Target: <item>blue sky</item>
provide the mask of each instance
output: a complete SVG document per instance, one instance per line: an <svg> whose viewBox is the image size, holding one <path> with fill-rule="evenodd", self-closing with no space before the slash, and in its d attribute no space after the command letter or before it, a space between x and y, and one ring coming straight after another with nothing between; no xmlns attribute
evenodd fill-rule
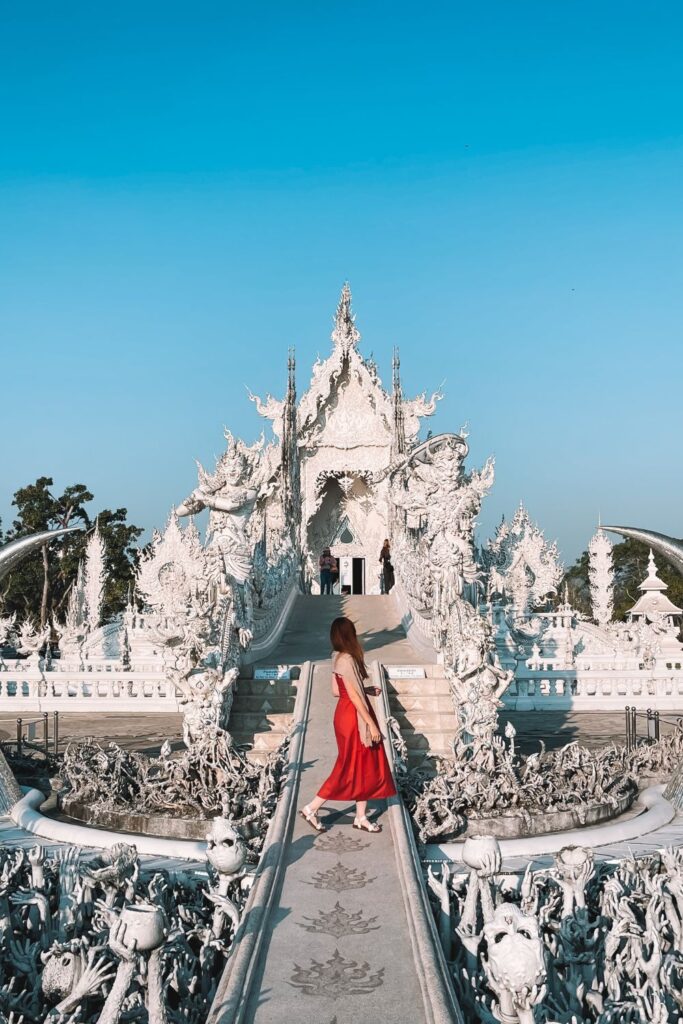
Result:
<svg viewBox="0 0 683 1024"><path fill-rule="evenodd" d="M332 315L343 280L350 279L364 353L373 353L388 381L392 345L400 345L406 391L415 392L447 383L433 429L454 429L469 422L472 465L495 453L498 479L480 520L484 535L522 499L570 562L587 543L597 517L682 535L681 368L683 217L683 69L680 59L683 11L678 3L381 3L207 4L0 3L0 322L2 361L0 516L8 522L12 491L42 474L92 487L98 506L127 506L134 521L151 529L194 484L194 456L208 462L221 448L223 423L251 440L261 427L243 388L282 393L288 345L296 344L300 390L317 353L328 353Z"/></svg>

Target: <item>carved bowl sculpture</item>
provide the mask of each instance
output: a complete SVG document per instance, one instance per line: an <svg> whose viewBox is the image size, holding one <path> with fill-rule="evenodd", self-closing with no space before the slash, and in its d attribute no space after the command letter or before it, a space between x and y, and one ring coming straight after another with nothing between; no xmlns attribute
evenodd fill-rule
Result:
<svg viewBox="0 0 683 1024"><path fill-rule="evenodd" d="M546 975L542 941L539 934L539 925L536 918L524 914L515 904L504 903L495 908L493 919L483 927L488 949L488 959L485 965L489 978L501 988L517 993L542 985Z"/></svg>
<svg viewBox="0 0 683 1024"><path fill-rule="evenodd" d="M80 951L67 948L57 945L47 952L40 955L44 965L41 980L41 987L45 996L52 1005L69 996L82 976L85 965L84 956Z"/></svg>
<svg viewBox="0 0 683 1024"><path fill-rule="evenodd" d="M462 855L463 862L468 866L479 873L490 875L499 873L501 865L501 853L499 843L495 837L475 835L467 838L463 846Z"/></svg>
<svg viewBox="0 0 683 1024"><path fill-rule="evenodd" d="M207 837L207 859L220 875L232 875L240 871L246 859L247 851L246 846L242 838L226 818L217 818L213 821L211 830Z"/></svg>
<svg viewBox="0 0 683 1024"><path fill-rule="evenodd" d="M121 919L126 925L125 939L126 945L132 949L135 942L135 950L142 952L149 951L159 947L164 941L167 931L165 914L162 908L147 904L140 903L126 906L121 912Z"/></svg>

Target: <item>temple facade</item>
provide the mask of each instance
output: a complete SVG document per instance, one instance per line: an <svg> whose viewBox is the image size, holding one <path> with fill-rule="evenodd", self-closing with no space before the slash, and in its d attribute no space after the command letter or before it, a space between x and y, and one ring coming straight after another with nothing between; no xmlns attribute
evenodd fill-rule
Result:
<svg viewBox="0 0 683 1024"><path fill-rule="evenodd" d="M422 420L434 412L440 394L407 400L403 398L398 351L394 352L391 392L384 388L373 360L365 359L359 350L360 334L355 324L349 285L344 286L335 315L330 356L314 364L310 385L299 400L296 394L293 356L290 352L288 389L284 400L251 396L260 414L269 420L280 446L279 467L264 511L271 531L280 532L284 523L292 525L292 539L302 553L305 582L314 594L319 591L318 557L327 545L339 561L340 575L336 588L344 592L376 594L380 591L379 549L391 530L389 475L392 465L417 442Z"/></svg>

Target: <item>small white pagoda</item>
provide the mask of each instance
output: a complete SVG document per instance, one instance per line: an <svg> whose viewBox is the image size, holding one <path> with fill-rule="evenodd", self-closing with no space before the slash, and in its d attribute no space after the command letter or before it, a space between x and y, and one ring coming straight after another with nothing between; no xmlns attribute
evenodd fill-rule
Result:
<svg viewBox="0 0 683 1024"><path fill-rule="evenodd" d="M657 574L657 567L652 550L650 550L648 564L648 574L645 580L639 586L642 595L628 613L630 621L644 620L649 623L661 624L671 627L676 626L675 617L683 614L683 610L674 605L664 592L669 588Z"/></svg>

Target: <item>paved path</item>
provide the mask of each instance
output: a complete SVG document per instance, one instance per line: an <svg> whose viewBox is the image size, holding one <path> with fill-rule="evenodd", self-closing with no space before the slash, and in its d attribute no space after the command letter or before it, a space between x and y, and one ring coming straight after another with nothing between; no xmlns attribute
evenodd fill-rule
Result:
<svg viewBox="0 0 683 1024"><path fill-rule="evenodd" d="M286 870L277 910L272 919L259 981L246 1019L257 1024L279 1024L288 1019L300 1024L356 1024L360 1021L418 1024L426 1019L398 876L390 831L387 827L380 835L368 835L352 829L353 805L331 804L320 814L329 830L318 837L298 816L287 854ZM328 635L329 623L337 614L346 614L355 621L369 658L391 663L420 663L403 634L392 602L383 597L345 598L300 598L280 649L268 661L296 663L308 659L315 662L310 711L304 749L304 768L301 778L299 807L312 797L332 767L336 754L332 723L335 701L330 688L331 665Z"/></svg>
<svg viewBox="0 0 683 1024"><path fill-rule="evenodd" d="M592 750L606 746L613 742L620 744L625 743L625 711L512 711L500 708L498 734L503 735L505 724L510 720L517 732L516 745L523 754L538 752L542 740L548 750L557 750L568 743L576 741ZM661 730L662 736L668 735L674 727L677 718L682 712L667 712L662 715ZM638 734L643 737L646 733L646 723L641 716L638 720Z"/></svg>

